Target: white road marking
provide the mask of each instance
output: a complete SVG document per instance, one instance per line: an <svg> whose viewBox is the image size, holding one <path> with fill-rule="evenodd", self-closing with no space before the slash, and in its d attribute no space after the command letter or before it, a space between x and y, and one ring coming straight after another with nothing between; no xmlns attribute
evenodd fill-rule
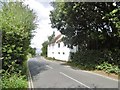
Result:
<svg viewBox="0 0 120 90"><path fill-rule="evenodd" d="M112 78L99 74L93 72L87 71L83 71L82 69L82 72L84 72L96 75L100 76L104 78L105 78L119 82L118 81L118 80Z"/></svg>
<svg viewBox="0 0 120 90"><path fill-rule="evenodd" d="M31 88L34 89L34 88L31 75L29 70L29 75Z"/></svg>
<svg viewBox="0 0 120 90"><path fill-rule="evenodd" d="M30 79L28 75L28 88L30 88L30 80L29 82Z"/></svg>
<svg viewBox="0 0 120 90"><path fill-rule="evenodd" d="M30 72L28 65L28 61L27 63L28 71L29 76L28 74L28 78L29 82L28 80L29 84L29 88L30 90L34 90L34 88L31 75Z"/></svg>
<svg viewBox="0 0 120 90"><path fill-rule="evenodd" d="M48 65L45 66L51 69L52 69L54 68Z"/></svg>
<svg viewBox="0 0 120 90"><path fill-rule="evenodd" d="M80 84L88 88L90 88L90 87L86 85L75 79L69 76L62 72L59 73L67 77Z"/></svg>

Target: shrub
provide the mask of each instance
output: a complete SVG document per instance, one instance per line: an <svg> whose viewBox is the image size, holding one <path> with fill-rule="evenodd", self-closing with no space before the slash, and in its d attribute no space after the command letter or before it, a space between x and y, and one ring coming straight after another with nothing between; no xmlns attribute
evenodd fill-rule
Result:
<svg viewBox="0 0 120 90"><path fill-rule="evenodd" d="M21 74L19 73L14 73L10 74L6 72L3 74L2 80L1 78L2 82L2 88L3 90L7 88L14 88L12 89L17 88L27 88L28 87L27 78L26 80L25 76L21 76Z"/></svg>
<svg viewBox="0 0 120 90"><path fill-rule="evenodd" d="M11 88L12 89L17 88L18 89L19 88L19 90L22 90L20 88L24 89L22 88L27 88L28 87L27 83L28 85L27 80L27 64L26 63L28 62L24 62L22 66L18 68L14 65L16 65L15 62L12 62L12 65L9 65L9 69L5 70L3 70L5 69L1 70L2 76L2 80L1 78L2 82L2 88L3 90L9 88L10 89Z"/></svg>
<svg viewBox="0 0 120 90"><path fill-rule="evenodd" d="M103 70L108 73L113 73L117 74L120 73L120 70L117 65L114 65L113 67L113 65L106 62L105 62L101 64L97 66L96 65L96 69L101 70Z"/></svg>
<svg viewBox="0 0 120 90"><path fill-rule="evenodd" d="M86 50L88 51L83 51L75 53L73 56L71 54L72 58L72 62L76 62L77 64L78 65L85 69L90 69L88 70L95 69L96 64L98 64L102 62L102 59L100 58L101 54L99 51L93 50Z"/></svg>
<svg viewBox="0 0 120 90"><path fill-rule="evenodd" d="M120 69L118 66L119 66L118 63L120 63L120 50L118 49L116 50L89 50L76 52L74 55L72 52L71 57L71 62L73 63L78 67L82 69L93 70L97 69L99 70L103 70L108 73L113 73L118 74L118 73Z"/></svg>

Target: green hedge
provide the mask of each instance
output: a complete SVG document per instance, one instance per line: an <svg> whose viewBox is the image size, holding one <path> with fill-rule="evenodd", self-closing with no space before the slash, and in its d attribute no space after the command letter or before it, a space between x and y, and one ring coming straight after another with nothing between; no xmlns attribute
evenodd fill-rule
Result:
<svg viewBox="0 0 120 90"><path fill-rule="evenodd" d="M81 68L82 69L92 70L99 69L104 70L109 73L110 71L110 73L114 73L118 74L119 70L120 70L118 66L118 63L120 63L120 50L117 50L113 52L108 50L88 50L84 51L80 51L75 53L71 53L71 60L72 58L71 62L76 65L76 66Z"/></svg>
<svg viewBox="0 0 120 90"><path fill-rule="evenodd" d="M25 5L21 2L4 2L2 8L0 10L0 29L2 32L2 54L3 60L2 58L3 65L2 65L4 70L7 70L12 63L13 62L15 61L16 64L13 65L15 65L14 68L16 68L16 70L12 72L18 71L17 69L20 69L18 70L22 69L18 67L21 67L23 64L25 60L26 62L28 53L32 50L30 46L30 42L33 36L32 33L34 30L36 26L35 21L36 16L34 12L33 11L29 9L29 7Z"/></svg>
<svg viewBox="0 0 120 90"><path fill-rule="evenodd" d="M89 50L85 51L78 52L73 55L74 54L71 55L72 59L72 62L76 63L77 65L81 66L82 69L95 69L95 66L102 62L103 61L101 57L100 59L101 53L98 51L90 50L88 51Z"/></svg>
<svg viewBox="0 0 120 90"><path fill-rule="evenodd" d="M27 88L27 71L26 62L28 58L28 56L27 58L28 53L35 54L35 49L33 49L30 47L30 43L33 36L32 33L35 29L36 28L36 24L35 21L36 17L35 13L31 10L30 9L27 5L25 5L21 2L15 1L17 2L3 2L2 5L3 4L0 10L0 30L2 33L2 69L5 69L2 71L7 71L7 74L6 72L2 72L2 86L3 90L5 89L3 88ZM1 5L1 2L0 3Z"/></svg>

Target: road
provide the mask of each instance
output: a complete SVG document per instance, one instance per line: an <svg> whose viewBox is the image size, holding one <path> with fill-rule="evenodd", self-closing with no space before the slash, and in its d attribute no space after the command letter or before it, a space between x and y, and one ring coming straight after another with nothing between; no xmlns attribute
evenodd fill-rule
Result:
<svg viewBox="0 0 120 90"><path fill-rule="evenodd" d="M42 57L34 57L36 58L32 58L28 61L28 65L29 69L32 79L33 87L36 88L85 88L89 89L94 88L118 88L118 81L116 80L101 76L97 74L90 72L82 70L77 70L70 67L71 66L64 65L64 63L59 61L53 61L47 60Z"/></svg>

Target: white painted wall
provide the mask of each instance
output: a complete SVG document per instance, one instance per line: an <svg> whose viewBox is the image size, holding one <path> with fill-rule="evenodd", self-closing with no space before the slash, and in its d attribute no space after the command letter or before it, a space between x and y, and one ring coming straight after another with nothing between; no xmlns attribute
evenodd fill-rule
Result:
<svg viewBox="0 0 120 90"><path fill-rule="evenodd" d="M54 43L54 45L51 44L50 46L49 44L47 50L48 48L47 52L48 50L47 55L49 57L50 57L64 61L68 61L70 57L70 52L76 52L76 47L73 47L73 49L71 49L66 46L65 46L63 42L60 42L60 46L59 48L58 45L59 43Z"/></svg>

